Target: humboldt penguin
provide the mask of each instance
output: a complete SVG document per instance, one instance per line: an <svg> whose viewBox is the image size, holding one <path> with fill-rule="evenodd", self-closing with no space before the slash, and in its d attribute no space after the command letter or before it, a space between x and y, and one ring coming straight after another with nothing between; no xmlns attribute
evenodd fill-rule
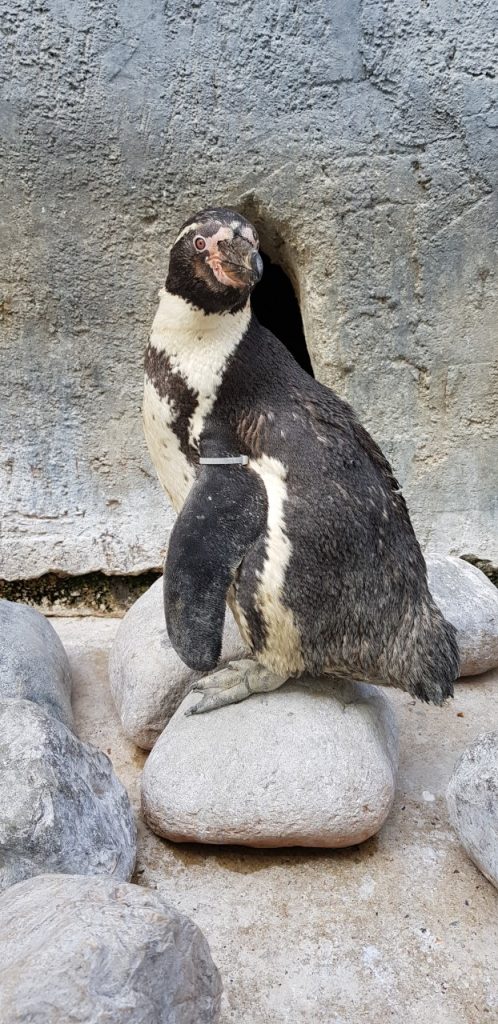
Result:
<svg viewBox="0 0 498 1024"><path fill-rule="evenodd" d="M452 694L459 662L454 628L444 618L429 593L425 563L399 486L385 457L346 402L300 368L283 343L256 321L249 298L263 271L256 230L243 216L228 208L214 208L201 211L183 225L171 249L168 274L155 317L145 358L144 426L149 449L161 483L178 515L171 535L164 571L164 598L167 629L173 647L188 667L209 674L194 687L204 695L192 713L204 712L280 686L290 677L331 674L401 688L419 699L439 705ZM227 602L232 611L249 656L217 671Z"/></svg>

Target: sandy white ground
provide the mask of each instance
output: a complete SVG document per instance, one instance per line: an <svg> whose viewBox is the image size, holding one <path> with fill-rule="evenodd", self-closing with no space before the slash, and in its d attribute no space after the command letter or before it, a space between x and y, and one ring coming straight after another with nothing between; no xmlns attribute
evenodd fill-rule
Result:
<svg viewBox="0 0 498 1024"><path fill-rule="evenodd" d="M467 858L449 825L444 795L454 760L478 733L498 727L498 676L498 671L458 685L455 700L442 710L415 704L407 694L390 693L400 724L401 759L396 800L388 822L376 838L346 851L263 851L176 845L157 839L142 822L135 882L157 888L180 910L191 916L205 932L225 984L221 1024L382 1024L393 1020L402 1024L496 1024L498 1020L498 894ZM119 619L51 619L68 652L75 680L74 712L78 735L107 751L138 812L140 774L146 755L124 738L110 696L107 677L108 653Z"/></svg>

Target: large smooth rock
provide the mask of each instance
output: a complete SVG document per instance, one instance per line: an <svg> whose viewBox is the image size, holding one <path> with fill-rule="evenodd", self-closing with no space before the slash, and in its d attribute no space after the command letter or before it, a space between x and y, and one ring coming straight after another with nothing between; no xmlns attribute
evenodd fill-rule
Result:
<svg viewBox="0 0 498 1024"><path fill-rule="evenodd" d="M460 676L470 676L480 674L498 665L498 590L479 569L460 558L431 555L426 558L429 584L432 595L446 618L456 627L461 660Z"/></svg>
<svg viewBox="0 0 498 1024"><path fill-rule="evenodd" d="M173 840L241 844L259 847L299 846L342 847L362 842L378 831L388 815L393 800L397 762L397 731L393 710L384 695L368 684L302 680L293 682L268 695L255 695L243 702L196 717L186 717L184 711L198 701L199 695L189 694L165 730L145 764L142 780L142 808L149 826L160 835Z"/></svg>
<svg viewBox="0 0 498 1024"><path fill-rule="evenodd" d="M458 759L448 786L447 801L451 821L466 852L485 876L498 888L498 732L492 732L478 737Z"/></svg>
<svg viewBox="0 0 498 1024"><path fill-rule="evenodd" d="M29 606L0 599L0 698L22 698L34 701L69 728L72 728L71 694L72 681L68 659L63 646L53 627L43 615Z"/></svg>
<svg viewBox="0 0 498 1024"><path fill-rule="evenodd" d="M133 605L120 624L110 655L109 670L111 690L124 731L137 745L150 750L193 684L203 674L189 669L181 660L171 646L166 629L163 602L163 584L160 578ZM220 666L227 661L244 657L247 653L232 615L227 608Z"/></svg>
<svg viewBox="0 0 498 1024"><path fill-rule="evenodd" d="M172 908L157 892L107 879L46 875L18 884L0 898L0 1019L6 1024L67 1024L68 1020L91 1024L212 1024L218 1020L221 983L204 935L192 921Z"/></svg>
<svg viewBox="0 0 498 1024"><path fill-rule="evenodd" d="M115 775L108 757L96 748L81 742L61 723L32 702L8 699L0 703L0 890L28 877L48 871L68 873L111 875L119 880L129 880L133 871L136 853L136 829L133 814L126 791Z"/></svg>

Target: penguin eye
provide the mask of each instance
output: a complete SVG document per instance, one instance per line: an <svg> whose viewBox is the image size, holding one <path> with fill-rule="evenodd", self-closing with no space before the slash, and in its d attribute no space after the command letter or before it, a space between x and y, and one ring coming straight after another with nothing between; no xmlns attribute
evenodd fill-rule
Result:
<svg viewBox="0 0 498 1024"><path fill-rule="evenodd" d="M194 239L194 245L196 249L196 250L201 251L205 249L206 247L206 243L205 239L201 236L196 236Z"/></svg>

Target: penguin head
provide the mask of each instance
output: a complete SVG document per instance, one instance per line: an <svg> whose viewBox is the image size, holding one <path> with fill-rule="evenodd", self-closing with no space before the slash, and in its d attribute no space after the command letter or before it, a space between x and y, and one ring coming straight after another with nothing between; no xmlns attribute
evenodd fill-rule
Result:
<svg viewBox="0 0 498 1024"><path fill-rule="evenodd" d="M254 227L241 215L229 208L214 208L201 211L184 223L172 248L166 285L167 291L180 296L193 306L207 313L234 313L244 307L247 302L251 291L261 278L263 270L263 263L258 251L259 241Z"/></svg>

